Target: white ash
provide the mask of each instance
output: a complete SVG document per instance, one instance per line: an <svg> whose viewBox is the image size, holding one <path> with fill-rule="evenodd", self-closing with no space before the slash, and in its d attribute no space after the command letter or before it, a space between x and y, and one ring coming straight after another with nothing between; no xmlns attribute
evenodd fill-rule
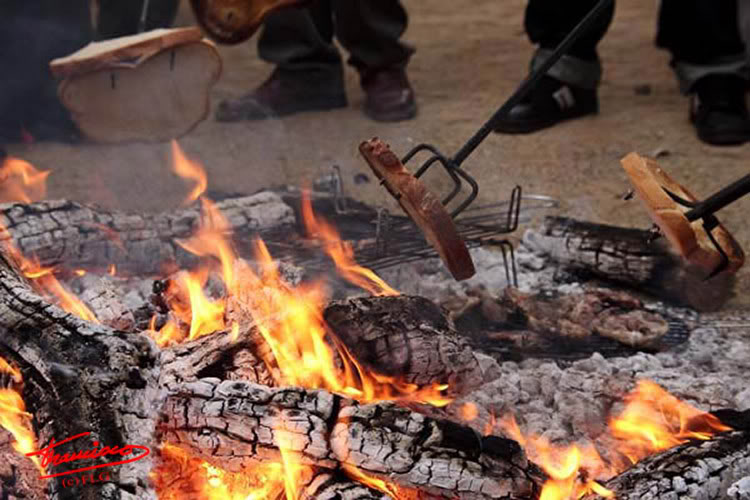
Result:
<svg viewBox="0 0 750 500"><path fill-rule="evenodd" d="M628 357L606 359L598 353L586 359L570 363L530 358L521 362L500 362L496 368L488 366L485 359L485 373L491 378L478 390L451 404L446 410L458 419L463 405L468 402L476 404L480 415L469 424L481 432L487 428L491 416L514 415L525 432L543 436L554 442L595 442L605 436L607 420L621 409L623 396L633 389L637 380L645 379L656 382L673 395L705 411L727 408L742 410L750 408L750 390L746 389L750 376L750 316L732 319L733 327L725 319L710 326L716 318L706 317L700 321L706 325L694 328L688 342L680 348L655 354L641 353Z"/></svg>
<svg viewBox="0 0 750 500"><path fill-rule="evenodd" d="M733 500L750 500L750 476L746 476L748 477L743 478L731 485L727 492L729 498Z"/></svg>

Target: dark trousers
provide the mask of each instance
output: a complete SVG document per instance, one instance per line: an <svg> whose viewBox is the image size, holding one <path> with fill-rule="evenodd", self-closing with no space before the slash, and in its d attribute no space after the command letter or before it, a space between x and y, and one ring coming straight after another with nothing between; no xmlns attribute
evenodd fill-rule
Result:
<svg viewBox="0 0 750 500"><path fill-rule="evenodd" d="M745 49L738 23L738 0L662 0L658 24L657 45L671 52L675 69L683 85L683 90L687 90L696 79L714 72L742 74L738 66L744 57ZM526 9L525 26L529 38L543 50L552 50L594 6L598 0L530 0ZM574 45L568 55L586 62L598 61L596 47L607 31L614 13L613 9L601 16L587 34Z"/></svg>
<svg viewBox="0 0 750 500"><path fill-rule="evenodd" d="M107 39L135 34L140 27L143 5L143 0L99 0L98 39ZM171 26L176 16L179 5L179 0L150 0L146 14L144 31Z"/></svg>
<svg viewBox="0 0 750 500"><path fill-rule="evenodd" d="M49 63L52 59L68 55L83 46L91 40L89 0L1 0L0 5L0 63L3 73L0 83L0 136L16 141L22 126L35 135L43 137L45 133L41 129L67 120L67 114L57 100L55 83L49 71Z"/></svg>
<svg viewBox="0 0 750 500"><path fill-rule="evenodd" d="M261 58L276 65L280 70L324 70L341 67L341 56L333 43L334 36L350 54L349 63L361 72L399 65L405 65L414 50L399 40L407 27L407 14L398 0L316 0L310 7L280 10L268 17L258 43L258 51Z"/></svg>

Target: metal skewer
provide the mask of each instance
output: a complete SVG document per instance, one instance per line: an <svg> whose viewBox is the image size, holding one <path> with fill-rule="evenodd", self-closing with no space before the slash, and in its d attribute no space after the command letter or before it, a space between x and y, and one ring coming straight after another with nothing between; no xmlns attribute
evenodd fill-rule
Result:
<svg viewBox="0 0 750 500"><path fill-rule="evenodd" d="M547 72L590 27L595 20L609 7L613 4L615 0L600 0L584 19L574 28L543 63L533 70L510 97L506 101L452 157L445 156L434 146L430 144L421 144L416 146L403 157L402 163L406 164L419 153L425 151L431 154L414 175L420 178L431 167L436 163L440 163L455 183L453 189L442 201L444 205L449 204L462 189L462 179L470 185L471 193L450 214L454 218L471 204L478 195L478 185L474 178L461 168L464 162L488 136L495 128L495 124L521 102Z"/></svg>

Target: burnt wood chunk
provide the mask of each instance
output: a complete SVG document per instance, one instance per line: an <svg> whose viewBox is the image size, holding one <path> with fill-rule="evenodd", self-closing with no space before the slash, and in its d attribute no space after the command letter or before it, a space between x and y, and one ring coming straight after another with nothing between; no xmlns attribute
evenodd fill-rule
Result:
<svg viewBox="0 0 750 500"><path fill-rule="evenodd" d="M705 311L718 309L731 294L733 283L731 276L724 274L707 281L703 270L694 269L673 252L663 238L654 238L654 234L650 231L599 224L562 217L547 217L539 232L528 231L523 240L534 250L546 254L548 258L566 270L583 278L594 278L621 285L651 294L659 298Z"/></svg>
<svg viewBox="0 0 750 500"><path fill-rule="evenodd" d="M180 247L176 240L191 237L201 222L201 211L198 205L169 212L151 215L112 211L64 200L51 200L26 205L17 203L0 205L0 221L12 235L16 244L24 255L37 257L43 267L64 264L66 268L105 269L115 264L119 273L144 275L163 273L165 264L171 263L176 267L183 267L195 261L195 257ZM216 204L227 219L232 230L241 235L276 230L282 231L291 229L295 223L294 212L276 193L261 192L250 196L227 199Z"/></svg>
<svg viewBox="0 0 750 500"><path fill-rule="evenodd" d="M4 255L0 253L0 356L19 367L23 377L22 395L28 411L34 415L33 423L40 449L45 447L53 439L58 442L81 433L90 432L90 436L80 438L55 447L55 452L61 454L93 449L93 440L104 446L140 445L153 449L158 443L154 440L155 414L161 406L163 395L157 385L159 370L159 354L154 343L144 335L123 333L106 326L87 322L50 304L35 293ZM107 498L138 500L157 498L148 481L153 457L147 456L143 459L109 469L110 481L95 489L91 485L62 487L61 478L49 479L48 492L50 498L89 500ZM74 470L82 466L73 460L53 468L55 473ZM86 463L107 463L112 457L102 457Z"/></svg>
<svg viewBox="0 0 750 500"><path fill-rule="evenodd" d="M456 332L441 308L425 298L408 296L358 298L329 304L324 311L324 318L334 334L346 347L359 362L379 373L395 377L400 380L422 386L433 384L448 384L447 394L454 395L463 394L482 383L482 373L478 361L469 343Z"/></svg>
<svg viewBox="0 0 750 500"><path fill-rule="evenodd" d="M652 456L645 459L606 483L606 487L614 492L617 499L627 500L702 499L713 500L746 498L731 494L732 486L740 480L750 475L750 435L745 432L729 432L715 437L708 441L693 441Z"/></svg>
<svg viewBox="0 0 750 500"><path fill-rule="evenodd" d="M161 429L165 440L226 470L239 471L250 465L264 461L280 459L279 442L295 456L298 462L327 469L355 467L368 475L434 495L464 498L488 498L517 499L534 497L541 479L535 466L529 464L520 448L490 446L494 453L485 453L478 444L479 438L468 440L457 439L456 424L444 423L387 402L364 405L325 391L294 388L270 388L243 381L220 381L216 379L203 379L177 387L168 397ZM465 434L474 436L473 431L466 429Z"/></svg>

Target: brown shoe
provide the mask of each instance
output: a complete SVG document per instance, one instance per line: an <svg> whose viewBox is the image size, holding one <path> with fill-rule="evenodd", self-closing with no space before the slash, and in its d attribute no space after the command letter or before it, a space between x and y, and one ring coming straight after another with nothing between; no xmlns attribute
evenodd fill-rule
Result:
<svg viewBox="0 0 750 500"><path fill-rule="evenodd" d="M366 99L364 109L365 114L375 121L388 122L402 121L414 118L417 113L417 106L414 93L406 74L405 69L401 68L391 68L363 74L361 80L362 87L366 94Z"/></svg>
<svg viewBox="0 0 750 500"><path fill-rule="evenodd" d="M293 71L276 69L267 80L255 90L246 95L236 99L228 99L220 102L216 114L216 121L228 122L244 120L259 120L307 111L321 111L347 107L347 102L343 80L343 68L336 68L336 71Z"/></svg>

